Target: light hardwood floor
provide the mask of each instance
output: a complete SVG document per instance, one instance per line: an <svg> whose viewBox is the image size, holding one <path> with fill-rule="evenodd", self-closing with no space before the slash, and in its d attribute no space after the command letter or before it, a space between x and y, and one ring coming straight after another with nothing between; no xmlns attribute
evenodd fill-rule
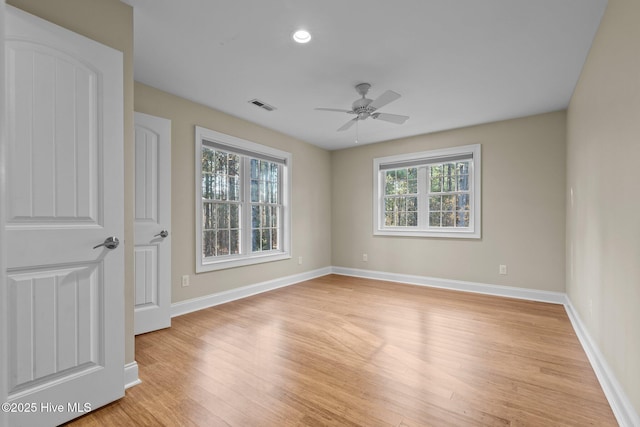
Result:
<svg viewBox="0 0 640 427"><path fill-rule="evenodd" d="M618 425L562 306L331 275L172 319L172 328L136 337L136 357L143 383L126 391L126 397L73 422L73 426L284 426L563 426Z"/></svg>

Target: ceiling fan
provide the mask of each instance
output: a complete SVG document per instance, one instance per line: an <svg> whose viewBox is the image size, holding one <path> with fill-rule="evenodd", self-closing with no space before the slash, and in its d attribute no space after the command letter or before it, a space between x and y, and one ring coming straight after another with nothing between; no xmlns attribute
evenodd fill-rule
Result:
<svg viewBox="0 0 640 427"><path fill-rule="evenodd" d="M388 90L374 100L365 97L371 85L367 83L362 83L355 86L356 90L362 97L353 102L351 110L328 108L314 108L317 110L325 111L342 112L357 115L355 117L336 130L343 131L348 129L358 121L367 119L369 117L398 124L402 124L410 118L408 116L377 112L378 109L398 99L402 96L394 91Z"/></svg>

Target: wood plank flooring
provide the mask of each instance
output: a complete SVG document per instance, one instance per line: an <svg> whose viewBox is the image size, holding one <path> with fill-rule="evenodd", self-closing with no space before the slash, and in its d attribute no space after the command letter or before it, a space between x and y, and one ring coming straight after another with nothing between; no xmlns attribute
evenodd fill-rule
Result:
<svg viewBox="0 0 640 427"><path fill-rule="evenodd" d="M136 337L136 357L143 383L128 390L125 398L72 422L71 426L391 426L398 427L441 426L609 426L618 425L562 306L331 275L172 319L172 328Z"/></svg>

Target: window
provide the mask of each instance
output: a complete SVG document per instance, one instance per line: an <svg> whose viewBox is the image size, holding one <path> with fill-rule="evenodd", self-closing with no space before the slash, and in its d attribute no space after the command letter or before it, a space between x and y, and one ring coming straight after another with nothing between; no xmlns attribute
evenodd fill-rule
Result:
<svg viewBox="0 0 640 427"><path fill-rule="evenodd" d="M474 238L480 238L480 191L481 187L480 144L472 145L374 159L374 234L379 235Z"/></svg>
<svg viewBox="0 0 640 427"><path fill-rule="evenodd" d="M291 154L255 143L196 126L196 234L197 272L214 270L290 258L290 199L289 169L291 165Z"/></svg>

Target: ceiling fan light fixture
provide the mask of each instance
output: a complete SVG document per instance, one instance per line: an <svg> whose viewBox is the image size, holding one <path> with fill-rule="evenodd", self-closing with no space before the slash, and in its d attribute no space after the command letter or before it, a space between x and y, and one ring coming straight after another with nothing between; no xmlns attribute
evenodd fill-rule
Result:
<svg viewBox="0 0 640 427"><path fill-rule="evenodd" d="M311 35L308 31L301 29L296 31L295 31L292 36L293 40L298 43L303 44L308 43L311 39Z"/></svg>

